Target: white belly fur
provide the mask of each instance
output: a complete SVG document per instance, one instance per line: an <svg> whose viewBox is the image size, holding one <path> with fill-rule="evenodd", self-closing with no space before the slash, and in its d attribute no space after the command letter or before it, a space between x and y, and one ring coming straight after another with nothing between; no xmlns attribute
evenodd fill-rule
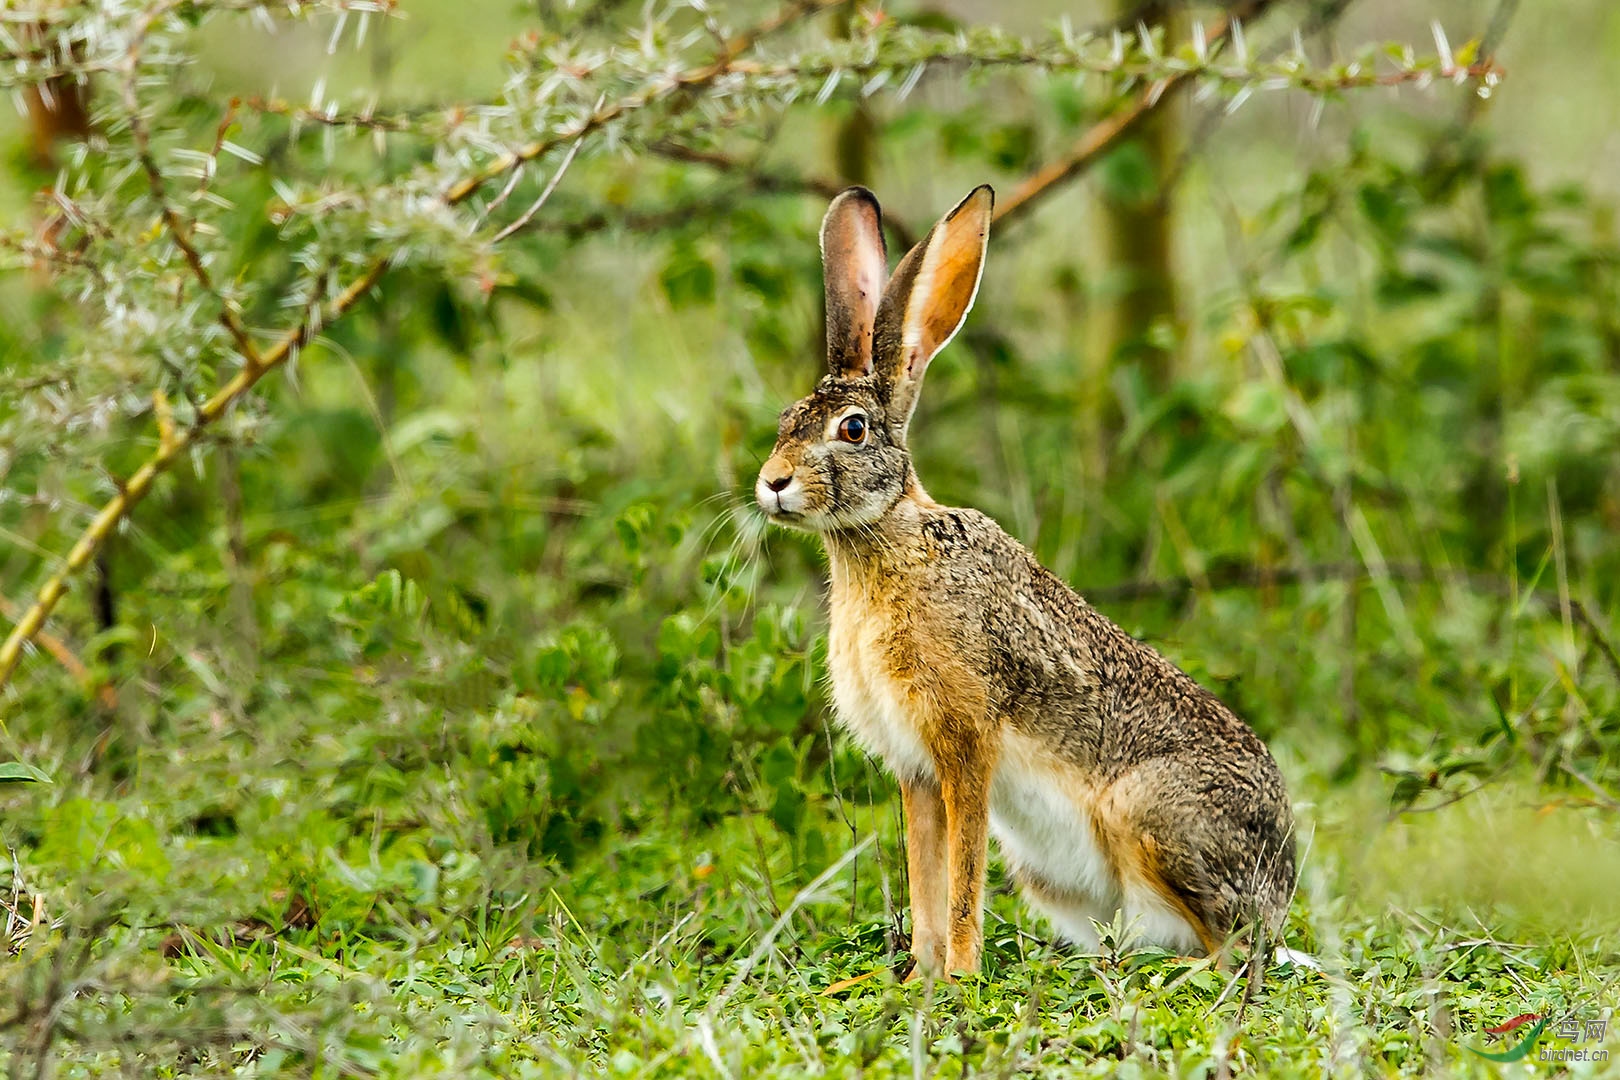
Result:
<svg viewBox="0 0 1620 1080"><path fill-rule="evenodd" d="M1099 845L1084 795L1045 761L1046 755L1026 737L1009 731L1003 734L1002 750L991 793L990 828L1009 867L1027 870L1047 885L1088 898L1111 911L1118 906L1121 890L1116 876Z"/></svg>
<svg viewBox="0 0 1620 1080"><path fill-rule="evenodd" d="M1200 939L1192 926L1145 882L1121 880L1099 844L1088 802L1091 794L1028 737L1005 730L1000 760L992 788L990 827L1004 859L1013 870L1026 869L1045 887L1040 893L1026 892L1026 898L1049 919L1061 936L1087 951L1099 947L1096 924L1110 925L1122 910L1126 941L1187 953L1200 949ZM1066 895L1053 896L1046 889Z"/></svg>

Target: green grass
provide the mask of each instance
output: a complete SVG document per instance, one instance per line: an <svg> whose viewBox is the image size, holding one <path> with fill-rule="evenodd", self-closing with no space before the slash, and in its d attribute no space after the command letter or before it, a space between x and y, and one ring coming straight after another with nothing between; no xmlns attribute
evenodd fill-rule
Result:
<svg viewBox="0 0 1620 1080"><path fill-rule="evenodd" d="M747 500L779 411L815 378L820 293L815 200L745 191L727 177L620 150L580 156L547 217L694 208L661 232L523 233L489 265L423 256L321 337L152 493L106 550L117 625L100 627L86 587L68 595L49 627L90 669L88 682L35 654L0 698L0 757L38 772L0 780L0 1068L15 1076L1417 1076L1617 1073L1608 1062L1542 1063L1538 1051L1619 1047L1545 1030L1528 1062L1499 1064L1476 1055L1514 1043L1482 1032L1522 1013L1603 1021L1620 1001L1620 662L1620 266L1608 189L1553 190L1537 179L1581 177L1602 100L1583 95L1612 14L1592 0L1566 22L1520 13L1528 57L1576 56L1570 81L1515 72L1469 136L1412 119L1455 107L1406 97L1338 103L1302 150L1293 99L1248 105L1194 156L1174 200L1184 318L1173 379L1155 386L1128 348L1110 357L1093 348L1121 282L1100 251L1090 186L1130 177L1109 165L997 237L969 327L931 369L911 441L933 495L987 511L1120 624L1162 650L1251 722L1279 757L1301 820L1302 877L1284 942L1320 964L1267 963L1264 979L1156 953L1077 955L1056 945L993 866L985 971L954 984L905 985L905 887L894 789L829 723L817 542L764 528ZM217 384L211 351L174 368L166 340L123 351L74 294L14 277L1 292L0 499L0 593L20 604L157 436L149 402ZM1104 103L1023 75L879 102L878 189L917 225L989 177L1007 189ZM289 32L278 91L301 101L313 80L407 102L497 91L500 45L532 20L529 6L484 23L438 1L352 57L324 53L329 27ZM279 183L369 187L413 170L424 147L353 139L246 118L234 135L268 153ZM267 228L272 168L232 162L216 178L219 271L268 281L251 319L280 326L287 237ZM263 39L220 21L187 101L148 88L164 144L213 145L227 93L264 91ZM822 111L802 102L769 147L771 167L819 174L850 105L845 90ZM102 210L146 252L148 225L118 216L141 174L115 168ZM0 197L14 217L49 177L14 168ZM154 291L112 248L104 272ZM747 117L721 144L757 149Z"/></svg>
<svg viewBox="0 0 1620 1080"><path fill-rule="evenodd" d="M9 964L28 968L7 1067L27 1076L31 1041L50 1033L56 1076L146 1075L611 1076L1200 1076L1262 1072L1275 1075L1494 1075L1497 1068L1466 1049L1501 1050L1481 1029L1524 1013L1607 1017L1620 964L1612 922L1571 899L1567 883L1582 880L1608 898L1620 868L1613 822L1578 806L1536 807L1511 787L1428 820L1387 824L1348 808L1318 808L1286 939L1319 960L1321 970L1275 962L1252 990L1244 973L1154 952L1120 953L1080 956L1058 947L994 874L984 973L949 985L897 985L899 909L904 901L891 801L830 811L816 828L835 857L817 884L767 823L737 815L703 829L655 827L624 836L563 874L504 850L470 851L448 839L458 829L456 784L443 783L410 802L428 822L377 820L370 836L312 816L277 827L240 815L241 834L152 847L150 827L116 816L151 804L132 790L120 806L65 803L97 865L89 877L18 881L24 902L34 887L52 897L94 880L103 918L89 927L36 928ZM156 881L216 914L155 909L143 901ZM828 985L874 970L878 976L829 997Z"/></svg>

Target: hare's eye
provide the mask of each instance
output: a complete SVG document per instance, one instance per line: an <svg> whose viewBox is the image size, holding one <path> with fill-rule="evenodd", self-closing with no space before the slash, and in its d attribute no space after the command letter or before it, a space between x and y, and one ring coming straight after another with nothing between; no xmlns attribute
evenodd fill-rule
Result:
<svg viewBox="0 0 1620 1080"><path fill-rule="evenodd" d="M867 426L865 417L858 414L853 414L844 418L840 423L837 430L838 437L843 441L855 444L863 442L866 434Z"/></svg>

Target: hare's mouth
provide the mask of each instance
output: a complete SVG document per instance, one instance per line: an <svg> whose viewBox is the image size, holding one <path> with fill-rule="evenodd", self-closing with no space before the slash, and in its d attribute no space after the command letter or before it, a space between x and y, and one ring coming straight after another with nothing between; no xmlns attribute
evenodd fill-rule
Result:
<svg viewBox="0 0 1620 1080"><path fill-rule="evenodd" d="M759 498L758 504L765 517L772 523L786 527L814 532L818 530L820 515L803 508L790 508L791 504L784 504L775 498L776 493L772 493L770 498Z"/></svg>
<svg viewBox="0 0 1620 1080"><path fill-rule="evenodd" d="M807 514L800 510L789 509L773 501L769 503L761 500L760 507L765 516L774 523L790 526L805 527L807 523Z"/></svg>

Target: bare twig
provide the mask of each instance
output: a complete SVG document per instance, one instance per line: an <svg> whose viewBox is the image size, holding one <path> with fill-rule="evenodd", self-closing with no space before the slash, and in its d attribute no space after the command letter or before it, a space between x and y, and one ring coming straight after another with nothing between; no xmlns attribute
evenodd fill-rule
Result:
<svg viewBox="0 0 1620 1080"><path fill-rule="evenodd" d="M664 140L649 145L652 152L668 159L684 163L702 165L720 172L739 175L750 190L768 194L807 194L830 200L847 186L828 177L765 170L760 164L742 160L719 151L698 149ZM900 248L908 248L916 242L916 232L902 220L886 210L882 221Z"/></svg>
<svg viewBox="0 0 1620 1080"><path fill-rule="evenodd" d="M648 149L655 154L682 163L703 165L721 172L740 174L746 178L750 186L765 192L798 192L817 195L831 200L846 186L829 178L813 176L802 176L781 172L768 172L756 163L744 161L718 151L697 149L666 140L662 140L649 145Z"/></svg>
<svg viewBox="0 0 1620 1080"><path fill-rule="evenodd" d="M498 231L491 241L499 243L527 226L552 195L577 154L581 144L577 138L571 145L537 199L516 219Z"/></svg>

